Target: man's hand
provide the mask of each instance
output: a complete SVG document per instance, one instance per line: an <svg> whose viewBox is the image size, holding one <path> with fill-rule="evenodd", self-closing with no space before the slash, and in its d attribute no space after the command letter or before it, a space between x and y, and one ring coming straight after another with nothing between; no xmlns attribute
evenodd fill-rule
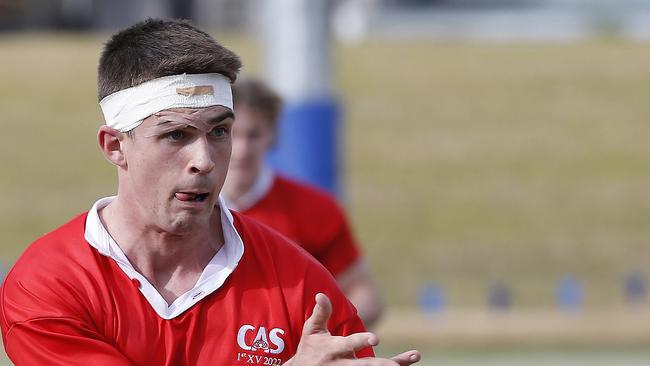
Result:
<svg viewBox="0 0 650 366"><path fill-rule="evenodd" d="M342 366L346 365L353 366L365 365L370 366L407 366L418 362L421 358L419 351L409 351L395 356L390 359L376 358L367 358L359 359L355 358L355 352L367 347L376 346L380 341L375 334L367 332L354 334L347 336L332 336L327 329L327 322L332 312L332 306L330 301L324 294L320 293L316 295L316 303L312 315L304 324L302 336L295 355L283 365L286 366L326 366L330 365Z"/></svg>

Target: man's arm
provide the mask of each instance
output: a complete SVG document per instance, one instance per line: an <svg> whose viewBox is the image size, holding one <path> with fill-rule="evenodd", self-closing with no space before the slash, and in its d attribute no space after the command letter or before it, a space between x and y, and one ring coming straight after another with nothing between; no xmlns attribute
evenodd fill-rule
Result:
<svg viewBox="0 0 650 366"><path fill-rule="evenodd" d="M337 283L348 298L356 308L359 316L362 320L367 329L372 329L382 314L383 310L383 306L378 289L371 277L367 264L362 260L358 260L342 273L336 276Z"/></svg>
<svg viewBox="0 0 650 366"><path fill-rule="evenodd" d="M86 366L95 365L132 366L131 362L114 347L100 338L96 333L77 320L68 318L40 318L33 320L15 323L9 327L4 335L5 348L9 357L16 366L34 366L38 365L59 366Z"/></svg>
<svg viewBox="0 0 650 366"><path fill-rule="evenodd" d="M373 280L369 269L363 258L361 250L352 232L347 218L344 212L335 202L331 200L329 210L323 210L329 214L330 225L325 226L330 228L322 233L320 251L314 253L315 257L332 273L341 289L356 308L359 316L367 329L371 329L379 319L383 311L383 306L379 291Z"/></svg>
<svg viewBox="0 0 650 366"><path fill-rule="evenodd" d="M332 313L332 305L328 298L320 292L316 297L316 303L312 315L304 324L302 336L295 355L283 365L286 366L317 366L340 365L395 366L409 366L419 361L421 357L420 353L415 350L405 352L388 359L373 357L369 358L357 359L355 355L356 351L368 347L376 346L379 341L377 336L370 332L352 334L348 336L332 336L327 329L327 323Z"/></svg>

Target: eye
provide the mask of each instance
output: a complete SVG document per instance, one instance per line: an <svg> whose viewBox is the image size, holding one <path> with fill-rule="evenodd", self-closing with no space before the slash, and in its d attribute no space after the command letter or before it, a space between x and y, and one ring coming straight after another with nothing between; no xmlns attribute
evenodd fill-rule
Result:
<svg viewBox="0 0 650 366"><path fill-rule="evenodd" d="M219 126L212 129L209 134L214 137L223 137L227 135L228 135L229 131L226 127L220 126Z"/></svg>
<svg viewBox="0 0 650 366"><path fill-rule="evenodd" d="M170 132L167 136L172 140L177 141L181 140L185 137L185 133L183 131L179 130L177 130Z"/></svg>

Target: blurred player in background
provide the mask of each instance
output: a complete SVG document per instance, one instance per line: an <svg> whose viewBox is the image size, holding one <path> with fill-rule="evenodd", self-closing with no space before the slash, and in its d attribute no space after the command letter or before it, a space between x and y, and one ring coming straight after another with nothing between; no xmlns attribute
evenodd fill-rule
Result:
<svg viewBox="0 0 650 366"><path fill-rule="evenodd" d="M366 327L370 328L375 325L382 312L382 306L378 290L371 278L368 267L362 258L360 250L352 234L346 216L333 197L324 191L277 174L263 162L266 154L273 145L277 135L277 123L282 107L281 98L260 79L248 78L233 84L233 97L237 122L233 126L233 148L229 169L223 191L229 206L268 225L299 244L325 266L336 279L340 287L355 306Z"/></svg>
<svg viewBox="0 0 650 366"><path fill-rule="evenodd" d="M417 351L403 353L390 360L371 357L377 336L366 332L355 311L326 270L276 232L243 215L229 211L220 195L230 159L233 116L231 86L241 65L239 57L187 22L148 20L116 33L105 45L99 64L99 100L106 122L98 131L99 147L104 157L117 168L118 195L97 200L91 209L32 243L5 278L0 299L0 323L6 352L16 365L196 366L206 365L411 365L421 357Z"/></svg>

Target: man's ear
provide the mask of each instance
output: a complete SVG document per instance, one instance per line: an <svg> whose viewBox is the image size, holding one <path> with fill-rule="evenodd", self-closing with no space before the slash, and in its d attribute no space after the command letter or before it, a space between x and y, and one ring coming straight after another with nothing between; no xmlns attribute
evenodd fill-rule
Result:
<svg viewBox="0 0 650 366"><path fill-rule="evenodd" d="M126 167L126 161L123 150L122 142L125 137L125 134L115 129L105 125L102 125L99 129L97 137L100 149L105 158L114 165L122 167Z"/></svg>

